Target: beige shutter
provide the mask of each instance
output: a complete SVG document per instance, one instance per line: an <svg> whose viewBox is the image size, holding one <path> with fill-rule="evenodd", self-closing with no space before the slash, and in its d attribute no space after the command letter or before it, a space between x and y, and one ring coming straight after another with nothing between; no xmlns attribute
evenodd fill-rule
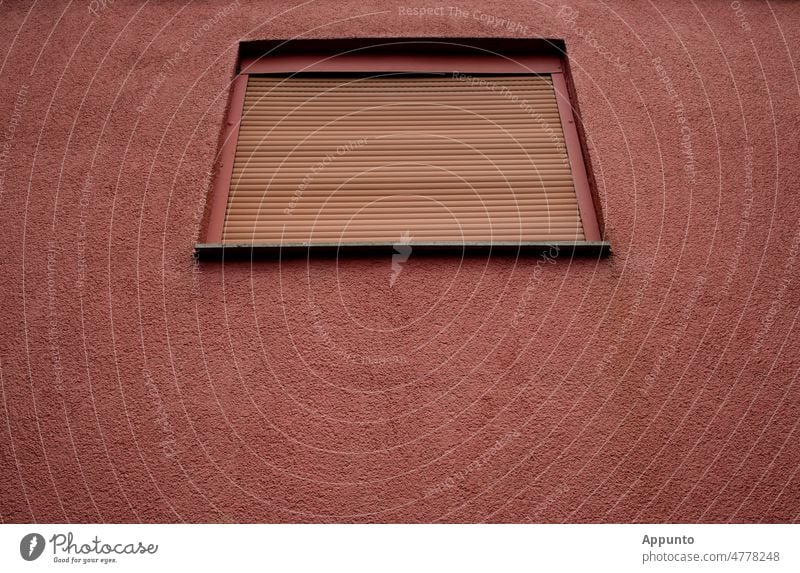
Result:
<svg viewBox="0 0 800 573"><path fill-rule="evenodd" d="M449 75L379 78L349 77L287 77L249 76L223 231L223 243L297 244L432 243L575 241L584 237L553 86L549 75L483 76L483 85Z"/></svg>

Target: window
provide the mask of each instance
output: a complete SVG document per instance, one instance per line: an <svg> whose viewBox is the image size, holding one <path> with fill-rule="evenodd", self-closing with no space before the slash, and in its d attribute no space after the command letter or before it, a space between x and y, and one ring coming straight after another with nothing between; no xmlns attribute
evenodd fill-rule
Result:
<svg viewBox="0 0 800 573"><path fill-rule="evenodd" d="M609 245L601 240L588 175L568 93L565 63L555 46L541 41L504 41L503 52L459 40L380 40L350 41L303 41L244 44L231 95L228 128L224 137L204 243L196 246L201 255L272 253L388 248L398 244L437 249L534 250L559 243L577 252L606 253Z"/></svg>

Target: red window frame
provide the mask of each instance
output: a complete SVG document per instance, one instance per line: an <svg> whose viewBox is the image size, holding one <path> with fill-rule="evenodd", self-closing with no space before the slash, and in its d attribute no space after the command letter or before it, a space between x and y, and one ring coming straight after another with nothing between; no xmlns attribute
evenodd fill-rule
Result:
<svg viewBox="0 0 800 573"><path fill-rule="evenodd" d="M385 38L350 41L285 41L266 43L253 43L249 50L240 50L238 73L233 80L229 105L218 161L218 169L211 191L210 209L204 235L204 243L197 245L198 252L210 248L221 249L223 229L248 78L252 74L288 74L310 72L348 73L357 72L459 73L468 74L550 74L552 78L585 239L575 244L574 252L608 254L610 246L603 240L586 162L568 86L566 59L559 41L534 40L532 50L529 41L497 40L515 48L508 53L486 49L484 38L473 42L453 39L406 39L390 40ZM408 51L408 47L417 48L433 43L451 48L444 53ZM546 45L548 53L538 53Z"/></svg>

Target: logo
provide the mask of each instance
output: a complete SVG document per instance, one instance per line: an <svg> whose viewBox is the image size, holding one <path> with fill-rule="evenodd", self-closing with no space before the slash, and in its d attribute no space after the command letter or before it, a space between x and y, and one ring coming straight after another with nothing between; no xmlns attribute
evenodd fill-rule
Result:
<svg viewBox="0 0 800 573"><path fill-rule="evenodd" d="M36 560L43 553L45 546L45 540L43 536L37 533L30 533L23 537L20 543L20 553L23 559L30 561Z"/></svg>
<svg viewBox="0 0 800 573"><path fill-rule="evenodd" d="M410 245L411 237L409 231L404 231L400 237L400 242L394 243L393 247L396 252L392 256L392 260L391 264L392 272L389 279L390 287L393 287L401 272L404 264L408 259L412 251L412 247Z"/></svg>

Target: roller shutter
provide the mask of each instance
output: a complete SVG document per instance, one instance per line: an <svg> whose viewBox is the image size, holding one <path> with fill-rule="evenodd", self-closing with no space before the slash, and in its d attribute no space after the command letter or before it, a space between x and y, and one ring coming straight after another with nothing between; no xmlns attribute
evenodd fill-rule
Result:
<svg viewBox="0 0 800 573"><path fill-rule="evenodd" d="M479 81L448 75L369 77L300 76L291 78L257 75L248 76L222 232L222 243L294 244L407 243L465 243L581 241L585 238L552 79L549 74L485 76Z"/></svg>

